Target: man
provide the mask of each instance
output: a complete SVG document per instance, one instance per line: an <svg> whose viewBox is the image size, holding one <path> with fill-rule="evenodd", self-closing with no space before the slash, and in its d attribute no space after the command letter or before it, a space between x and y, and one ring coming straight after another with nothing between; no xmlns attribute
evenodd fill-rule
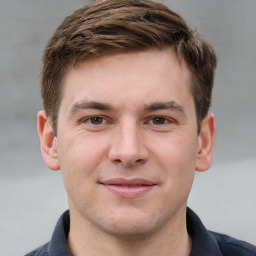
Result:
<svg viewBox="0 0 256 256"><path fill-rule="evenodd" d="M256 246L226 236L208 231L193 211L187 208L187 200L192 184L195 171L205 171L210 167L215 133L215 123L213 114L209 113L216 61L216 57L212 46L205 41L194 31L189 28L181 17L160 3L144 0L100 0L83 7L64 20L49 42L44 52L41 85L44 108L38 115L38 125L42 154L48 167L53 170L61 170L63 180L68 196L69 210L62 215L57 224L50 242L27 255L184 255L256 255Z"/></svg>

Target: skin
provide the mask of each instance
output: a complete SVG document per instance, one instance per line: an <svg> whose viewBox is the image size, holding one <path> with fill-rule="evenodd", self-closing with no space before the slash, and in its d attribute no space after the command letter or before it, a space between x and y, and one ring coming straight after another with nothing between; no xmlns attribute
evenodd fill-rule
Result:
<svg viewBox="0 0 256 256"><path fill-rule="evenodd" d="M185 62L179 59L172 48L162 50L152 49L134 53L109 55L89 60L69 69L64 78L64 91L58 117L57 137L54 136L51 121L42 110L38 115L38 129L41 141L41 148L44 159L48 167L54 170L61 170L64 184L68 195L71 223L68 244L73 255L111 255L189 255L193 244L186 230L186 212L187 200L192 184L195 171L205 171L211 166L212 150L215 133L214 115L208 114L203 120L200 135L197 134L197 123L194 102L189 89L189 72ZM135 179L142 179L150 182L150 188L142 193L135 193L128 187L126 193L117 193L106 186L107 180L121 178L129 182Z"/></svg>

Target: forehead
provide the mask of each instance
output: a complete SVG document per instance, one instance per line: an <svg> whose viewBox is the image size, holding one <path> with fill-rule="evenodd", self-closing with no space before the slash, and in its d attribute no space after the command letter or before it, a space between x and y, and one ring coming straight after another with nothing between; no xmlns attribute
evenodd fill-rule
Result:
<svg viewBox="0 0 256 256"><path fill-rule="evenodd" d="M169 101L176 97L176 101L182 100L184 95L190 95L189 82L189 72L185 62L177 56L176 52L171 48L167 48L162 50L156 49L149 49L144 51L125 53L111 54L87 60L76 65L67 71L64 78L63 89L63 96L62 103L69 104L84 100L90 100L105 101L113 103L118 103L122 104L125 100L129 99L131 104L140 101L145 104L149 104L154 101Z"/></svg>

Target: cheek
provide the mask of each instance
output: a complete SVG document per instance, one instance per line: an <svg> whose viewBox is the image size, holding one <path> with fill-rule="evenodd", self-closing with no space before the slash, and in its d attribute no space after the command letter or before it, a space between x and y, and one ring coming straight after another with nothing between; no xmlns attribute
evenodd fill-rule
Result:
<svg viewBox="0 0 256 256"><path fill-rule="evenodd" d="M79 187L82 183L84 185L91 180L96 179L94 171L102 160L104 148L96 141L88 136L81 134L72 138L64 137L59 139L58 148L58 155L60 164L60 168L63 176L64 183L68 184L70 183L75 184Z"/></svg>
<svg viewBox="0 0 256 256"><path fill-rule="evenodd" d="M162 168L172 170L172 174L177 174L180 172L186 172L192 169L193 171L196 164L196 159L198 147L198 143L197 139L187 139L183 134L178 136L172 136L168 138L162 138L153 144L154 145L154 150L155 160L159 160L159 164L163 165Z"/></svg>
<svg viewBox="0 0 256 256"><path fill-rule="evenodd" d="M157 161L157 165L164 171L165 183L164 181L165 189L170 196L173 195L173 201L184 201L187 197L191 188L194 176L196 163L197 147L197 139L187 139L183 136L174 136L174 137L162 141L162 143L159 142L158 145L163 145L156 150L155 151L155 161ZM157 143L153 144L156 145Z"/></svg>
<svg viewBox="0 0 256 256"><path fill-rule="evenodd" d="M77 171L83 169L84 171L89 170L91 165L97 165L97 159L100 160L106 147L102 140L98 140L93 136L91 136L85 133L80 133L75 136L68 138L64 138L60 139L60 143L58 153L61 163L64 164L64 169L67 165L73 169L79 168Z"/></svg>

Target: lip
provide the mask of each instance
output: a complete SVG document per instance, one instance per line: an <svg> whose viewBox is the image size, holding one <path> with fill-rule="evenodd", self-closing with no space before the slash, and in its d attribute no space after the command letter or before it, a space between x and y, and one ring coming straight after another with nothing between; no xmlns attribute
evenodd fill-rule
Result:
<svg viewBox="0 0 256 256"><path fill-rule="evenodd" d="M157 185L153 182L148 180L137 178L131 179L117 178L113 178L115 179L111 179L100 182L99 184L104 186L108 190L116 195L123 197L132 198L141 196L147 193L151 190Z"/></svg>

